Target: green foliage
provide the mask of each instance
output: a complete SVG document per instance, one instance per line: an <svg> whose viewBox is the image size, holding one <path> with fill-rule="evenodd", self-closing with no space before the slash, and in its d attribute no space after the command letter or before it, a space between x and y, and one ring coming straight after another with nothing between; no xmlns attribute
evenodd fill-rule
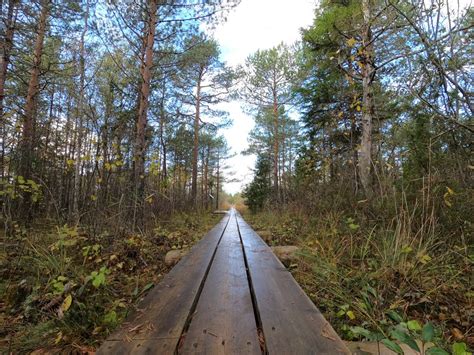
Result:
<svg viewBox="0 0 474 355"><path fill-rule="evenodd" d="M398 343L405 344L415 351L420 353L421 351L417 341L421 342L423 349L426 349L426 354L449 354L440 347L432 344L428 346L428 343L435 341L439 344L440 340L437 336L435 339L435 329L432 323L427 323L422 327L420 323L416 320L411 320L404 322L403 320L395 311L391 310L389 314L397 320L395 325L390 326L388 330L390 337L378 337L379 333L374 333L362 327L354 327L350 328L352 334L362 337L370 341L378 340L379 341L393 351L399 354L403 354L404 352ZM441 333L438 329L437 334ZM453 347L457 344L456 342Z"/></svg>
<svg viewBox="0 0 474 355"><path fill-rule="evenodd" d="M406 344L415 351L420 352L420 350L414 338L411 334L403 330L393 329L390 333L391 337L396 340L397 340L402 343Z"/></svg>
<svg viewBox="0 0 474 355"><path fill-rule="evenodd" d="M104 325L109 326L113 328L117 325L118 320L117 313L113 310L104 315L103 321Z"/></svg>
<svg viewBox="0 0 474 355"><path fill-rule="evenodd" d="M429 322L425 324L422 329L422 341L426 343L432 341L435 335L435 330L433 324L430 322Z"/></svg>
<svg viewBox="0 0 474 355"><path fill-rule="evenodd" d="M190 247L220 218L208 213L190 215L180 214L156 224L156 233L137 235L126 235L119 238L104 231L98 234L79 226L63 226L29 229L19 228L16 234L7 239L11 247L0 261L0 269L7 270L9 265L17 265L10 278L2 277L0 288L6 312L1 315L8 324L7 332L17 334L11 344L13 352L27 352L40 348L59 347L69 349L70 343L82 346L95 346L119 325L129 311L160 279L168 269L156 255L162 255L172 247L168 242L168 236L177 236Z"/></svg>
<svg viewBox="0 0 474 355"><path fill-rule="evenodd" d="M58 294L62 294L64 291L64 282L67 281L67 277L61 275L54 279L53 278L51 285L53 289L53 293Z"/></svg>
<svg viewBox="0 0 474 355"><path fill-rule="evenodd" d="M358 230L360 226L357 224L356 224L354 219L350 217L346 220L347 225L351 231L356 231Z"/></svg>
<svg viewBox="0 0 474 355"><path fill-rule="evenodd" d="M429 160L429 150L432 149L429 145L430 133L430 118L421 112L414 113L413 121L407 123L405 127L405 132L403 132L406 136L408 151L407 157L403 171L405 179L408 181L412 180L427 173Z"/></svg>
<svg viewBox="0 0 474 355"><path fill-rule="evenodd" d="M6 180L0 180L0 197L7 197L12 200L21 199L27 194L30 196L32 202L38 202L42 197L42 191L41 187L38 183L31 179L26 179L22 176L18 175L15 180L10 181Z"/></svg>
<svg viewBox="0 0 474 355"><path fill-rule="evenodd" d="M465 343L461 343L455 342L452 346L452 351L453 355L472 355L472 353L468 351L467 346Z"/></svg>
<svg viewBox="0 0 474 355"><path fill-rule="evenodd" d="M106 275L111 272L104 266L105 267L101 267L99 271L92 271L90 275L86 278L86 283L90 280L92 281L92 285L96 288L98 288L102 285L105 285L106 281Z"/></svg>
<svg viewBox="0 0 474 355"><path fill-rule="evenodd" d="M242 196L244 197L246 205L248 206L251 211L255 212L262 209L268 200L270 196L271 190L270 179L270 175L271 167L269 159L263 156L259 156L257 159L255 174L253 181L244 189Z"/></svg>
<svg viewBox="0 0 474 355"><path fill-rule="evenodd" d="M403 355L404 353L401 347L396 343L395 342L388 339L382 339L381 342L389 349L397 353L397 354L401 354Z"/></svg>

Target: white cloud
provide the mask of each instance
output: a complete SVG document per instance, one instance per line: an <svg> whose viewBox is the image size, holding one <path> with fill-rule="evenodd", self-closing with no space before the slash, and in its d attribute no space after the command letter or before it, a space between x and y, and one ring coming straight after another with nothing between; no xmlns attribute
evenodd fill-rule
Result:
<svg viewBox="0 0 474 355"><path fill-rule="evenodd" d="M292 43L300 38L299 29L310 24L313 18L315 4L314 0L243 0L229 16L228 21L224 24L218 27L215 33L215 37L221 45L224 59L231 65L242 63L248 55L259 49L264 49L273 47L282 41Z"/></svg>
<svg viewBox="0 0 474 355"><path fill-rule="evenodd" d="M244 0L229 14L227 22L217 27L214 31L214 36L220 44L222 52L222 59L230 65L243 64L246 58L258 49L265 49L273 47L283 41L289 44L300 39L300 28L311 24L316 4L314 0ZM221 106L229 112L234 122L233 127L225 131L224 134L233 152L238 154L227 162L232 172L228 178L237 178L239 182L225 184L224 189L231 193L239 192L244 185L252 179L252 169L255 163L255 156L243 156L239 153L248 147L247 136L253 126L253 119L240 110L240 103L236 101Z"/></svg>

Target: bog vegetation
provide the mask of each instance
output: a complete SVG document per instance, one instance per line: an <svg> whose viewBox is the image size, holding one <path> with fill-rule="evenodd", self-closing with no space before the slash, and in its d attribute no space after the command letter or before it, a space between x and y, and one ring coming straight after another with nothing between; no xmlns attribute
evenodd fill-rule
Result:
<svg viewBox="0 0 474 355"><path fill-rule="evenodd" d="M302 41L298 48L279 47L258 52L248 60L247 87L251 98L243 97L248 106L254 109L256 125L250 136L250 151L258 155L254 178L244 191L245 202L254 214L249 216L256 229L270 231L273 244L301 246L300 261L292 266L295 277L344 338L380 341L397 353L401 352L398 343L404 343L418 352L466 354L473 345L472 308L473 219L474 203L472 150L473 146L472 57L473 11L448 2L430 1L362 1L322 1L316 11L313 24L302 31ZM301 120L294 120L296 110L301 116ZM435 346L421 347L431 341Z"/></svg>
<svg viewBox="0 0 474 355"><path fill-rule="evenodd" d="M298 281L344 339L380 341L397 353L401 342L420 352L466 354L474 344L472 274L474 190L472 153L473 133L473 9L451 1L379 0L322 0L316 8L313 24L301 31L301 41L255 52L239 67L230 68L221 59L219 44L208 34L238 5L239 0L207 1L0 0L1 29L0 34L0 180L1 234L0 267L0 348L8 352L25 352L40 348L92 350L122 321L130 308L169 270L162 262L167 250L191 246L217 219L208 213L225 203L240 206L257 229L271 232L271 244L300 246L299 262L289 265ZM223 190L231 152L221 132L232 123L222 104L237 99L255 122L245 154L257 155L253 179L241 195L227 196Z"/></svg>

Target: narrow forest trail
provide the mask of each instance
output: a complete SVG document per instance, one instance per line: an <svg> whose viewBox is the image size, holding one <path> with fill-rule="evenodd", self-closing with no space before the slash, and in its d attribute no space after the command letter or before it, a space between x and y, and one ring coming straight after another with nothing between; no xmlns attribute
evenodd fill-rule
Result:
<svg viewBox="0 0 474 355"><path fill-rule="evenodd" d="M348 350L333 329L266 244L233 208L171 271L146 297L117 332L111 335L99 349L98 354L143 354L147 353L164 354L187 354L191 353L208 354L349 354Z"/></svg>

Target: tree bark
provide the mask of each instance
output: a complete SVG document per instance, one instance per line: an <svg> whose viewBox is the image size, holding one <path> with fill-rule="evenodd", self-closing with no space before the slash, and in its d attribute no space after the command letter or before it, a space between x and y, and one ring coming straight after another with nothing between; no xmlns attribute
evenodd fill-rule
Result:
<svg viewBox="0 0 474 355"><path fill-rule="evenodd" d="M204 190L203 194L204 206L206 210L208 207L209 194L208 185L209 163L210 147L208 146L206 150L204 162L204 171L203 176L204 182L203 180Z"/></svg>
<svg viewBox="0 0 474 355"><path fill-rule="evenodd" d="M219 201L220 183L220 154L218 150L217 155L217 170L216 189L216 210L220 209L219 208Z"/></svg>
<svg viewBox="0 0 474 355"><path fill-rule="evenodd" d="M164 140L165 120L164 114L160 121L160 140L162 148L162 171L164 184L167 185L167 180L168 176L167 169L167 146Z"/></svg>
<svg viewBox="0 0 474 355"><path fill-rule="evenodd" d="M372 42L372 35L370 21L370 7L369 0L362 0L362 9L364 22L363 33L363 43L364 48L362 66L362 83L363 89L362 112L361 127L362 133L359 160L359 172L361 183L366 195L370 195L372 189L371 186L372 147L372 132L374 108L372 83L375 74L374 61L373 63L374 50Z"/></svg>
<svg viewBox="0 0 474 355"><path fill-rule="evenodd" d="M146 140L147 115L149 103L151 76L151 71L153 64L153 51L157 17L157 0L149 0L148 7L148 20L145 51L144 62L141 68L142 83L139 95L140 95L136 128L134 155L134 174L135 204L134 208L135 218L135 223L143 218L143 213L142 208L145 188L145 162Z"/></svg>
<svg viewBox="0 0 474 355"><path fill-rule="evenodd" d="M45 0L41 3L42 5L41 12L38 20L37 35L35 42L33 57L33 65L31 71L24 111L24 121L22 135L22 156L20 170L20 174L26 179L31 177L33 157L34 155L34 141L36 117L37 99L40 91L39 84L40 69L43 50L43 46L46 29L47 21L50 9L50 0Z"/></svg>
<svg viewBox="0 0 474 355"><path fill-rule="evenodd" d="M163 187L166 192L167 186L167 147L164 139L166 124L166 113L164 105L165 103L165 96L166 84L164 79L162 83L163 94L160 105L160 121L159 125L160 139L160 143L162 150L162 166L161 181L159 189L162 190Z"/></svg>
<svg viewBox="0 0 474 355"><path fill-rule="evenodd" d="M198 163L199 137L200 119L201 92L201 85L203 68L201 68L198 78L197 82L196 93L195 114L194 125L194 139L193 150L192 173L192 183L191 192L193 205L196 206L197 204L197 185Z"/></svg>
<svg viewBox="0 0 474 355"><path fill-rule="evenodd" d="M80 47L79 49L80 53L79 64L80 76L78 104L77 113L78 112L76 129L77 131L77 144L75 164L74 184L73 195L73 216L75 224L79 223L80 217L79 204L81 185L81 159L83 134L83 124L85 113L84 105L85 85L85 38L88 28L89 6L88 0L86 3L86 8L84 16L84 27L81 34Z"/></svg>
<svg viewBox="0 0 474 355"><path fill-rule="evenodd" d="M0 57L0 115L3 121L3 106L5 91L5 86L8 67L10 60L10 53L13 46L13 40L15 28L17 13L17 6L18 0L9 0L7 14L4 25L6 29L4 38L3 38Z"/></svg>
<svg viewBox="0 0 474 355"><path fill-rule="evenodd" d="M273 91L273 107L274 131L273 154L273 169L274 189L275 197L277 201L280 199L279 176L279 124L278 103L276 89L276 87Z"/></svg>

